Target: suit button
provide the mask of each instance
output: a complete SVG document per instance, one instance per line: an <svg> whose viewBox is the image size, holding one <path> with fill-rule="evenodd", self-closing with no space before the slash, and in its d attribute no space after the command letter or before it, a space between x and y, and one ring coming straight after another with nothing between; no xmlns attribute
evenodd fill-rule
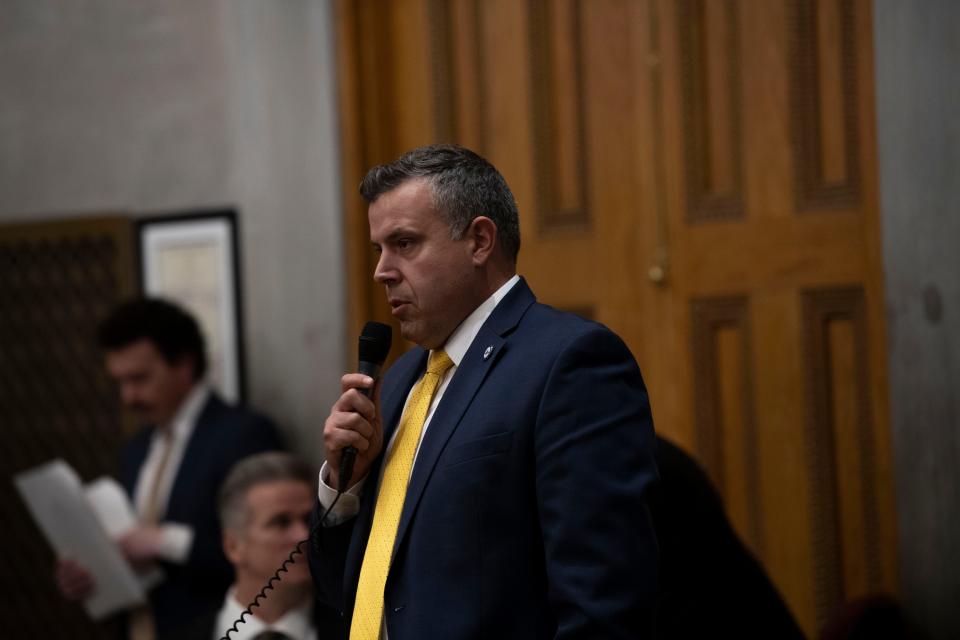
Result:
<svg viewBox="0 0 960 640"><path fill-rule="evenodd" d="M398 613L404 609L405 605L399 605L401 606L394 607L393 610L394 613Z"/></svg>

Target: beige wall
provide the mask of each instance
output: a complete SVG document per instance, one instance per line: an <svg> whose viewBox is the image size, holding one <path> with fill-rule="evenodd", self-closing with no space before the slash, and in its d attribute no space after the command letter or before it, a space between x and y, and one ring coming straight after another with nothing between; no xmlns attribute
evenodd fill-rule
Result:
<svg viewBox="0 0 960 640"><path fill-rule="evenodd" d="M305 454L320 459L318 433L339 387L339 377L349 355L344 346L341 228L332 31L328 1L188 0L149 3L108 0L78 3L71 0L3 0L0 35L0 222L123 211L145 214L224 205L237 207L241 217L248 386L251 403L273 415Z"/></svg>
<svg viewBox="0 0 960 640"><path fill-rule="evenodd" d="M898 486L901 588L908 610L935 638L960 638L960 506L960 258L960 116L960 4L952 0L926 0L922 2L875 0L876 76L881 209L886 288L891 419Z"/></svg>

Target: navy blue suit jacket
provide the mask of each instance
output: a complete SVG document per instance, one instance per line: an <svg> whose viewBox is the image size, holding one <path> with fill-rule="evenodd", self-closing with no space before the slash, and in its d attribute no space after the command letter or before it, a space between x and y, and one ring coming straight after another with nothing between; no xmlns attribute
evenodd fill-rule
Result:
<svg viewBox="0 0 960 640"><path fill-rule="evenodd" d="M268 419L247 409L227 405L216 394L211 394L198 418L173 484L166 511L160 521L187 524L193 528L194 535L188 560L185 564L162 563L167 578L149 594L158 630L162 634L185 623L222 603L226 590L233 580L233 571L222 550L222 538L217 509L217 493L222 482L234 463L254 453L282 448L278 432ZM147 454L153 427L144 427L124 447L121 453L121 482L130 496L134 496L139 473Z"/></svg>
<svg viewBox="0 0 960 640"><path fill-rule="evenodd" d="M408 488L385 592L385 617L390 640L493 638L640 638L652 635L657 573L657 546L643 496L656 477L652 420L646 392L637 364L624 343L605 327L540 304L522 279L506 296L483 325L452 378L424 436ZM319 596L351 618L360 566L370 529L375 499L381 457L369 474L357 517L339 526L321 528L309 554ZM402 356L384 376L381 400L385 443L396 427L409 390L425 369L427 351L417 348Z"/></svg>

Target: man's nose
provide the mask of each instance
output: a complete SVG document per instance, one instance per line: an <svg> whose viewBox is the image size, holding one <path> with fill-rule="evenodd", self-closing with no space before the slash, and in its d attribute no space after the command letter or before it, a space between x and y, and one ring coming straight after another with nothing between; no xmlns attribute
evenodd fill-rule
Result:
<svg viewBox="0 0 960 640"><path fill-rule="evenodd" d="M309 521L305 519L302 520L298 519L292 523L289 532L292 538L295 538L295 543L306 539L309 535Z"/></svg>
<svg viewBox="0 0 960 640"><path fill-rule="evenodd" d="M379 284L395 283L398 279L398 275L395 268L392 266L391 262L385 253L381 253L374 272L374 280Z"/></svg>
<svg viewBox="0 0 960 640"><path fill-rule="evenodd" d="M120 393L121 403L125 406L129 406L133 404L137 401L138 395L135 388L129 385L122 385L120 388Z"/></svg>

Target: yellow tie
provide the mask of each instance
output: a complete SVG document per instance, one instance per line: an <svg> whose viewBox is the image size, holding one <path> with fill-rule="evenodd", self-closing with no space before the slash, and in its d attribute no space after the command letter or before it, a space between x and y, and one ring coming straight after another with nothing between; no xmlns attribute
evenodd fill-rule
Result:
<svg viewBox="0 0 960 640"><path fill-rule="evenodd" d="M432 399L445 373L454 364L443 350L436 350L431 353L426 373L413 389L399 425L393 446L387 454L383 476L379 488L372 525L361 568L349 640L378 640L382 626L385 586L398 526L404 503L415 454Z"/></svg>

